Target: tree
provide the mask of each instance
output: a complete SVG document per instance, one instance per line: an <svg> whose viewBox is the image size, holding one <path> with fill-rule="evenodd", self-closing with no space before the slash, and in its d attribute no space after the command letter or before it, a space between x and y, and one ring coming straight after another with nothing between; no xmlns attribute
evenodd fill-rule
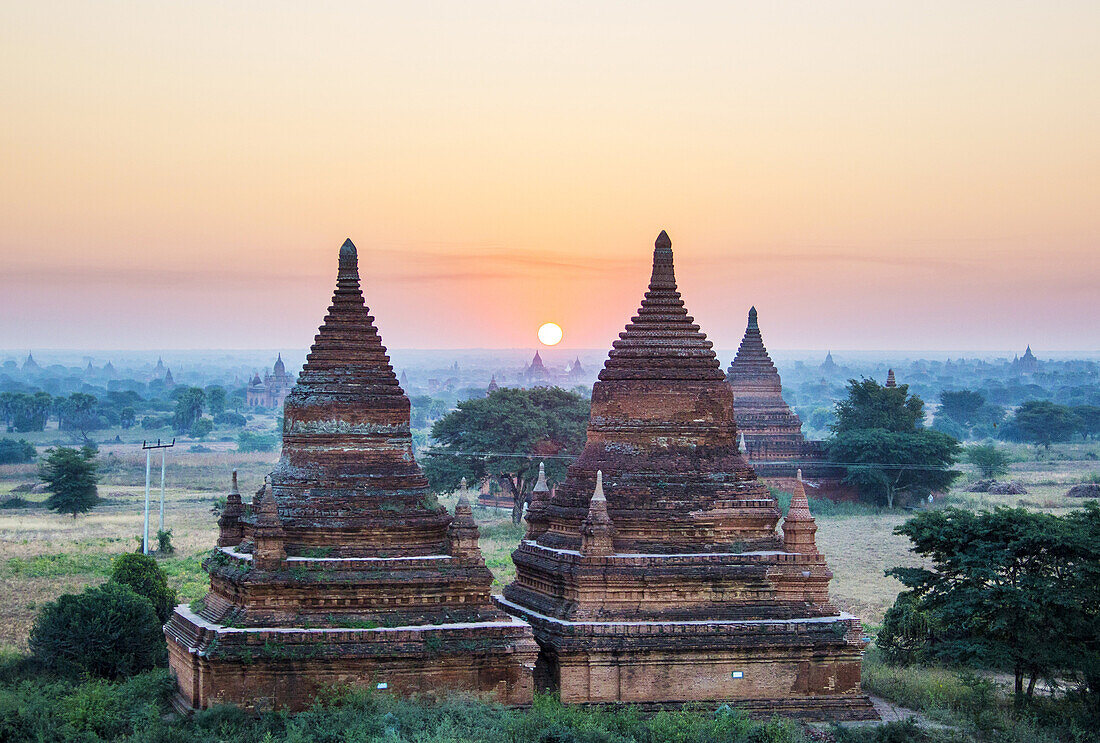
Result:
<svg viewBox="0 0 1100 743"><path fill-rule="evenodd" d="M1100 406L1092 405L1080 405L1072 407L1072 411L1080 421L1079 433L1086 439L1100 437Z"/></svg>
<svg viewBox="0 0 1100 743"><path fill-rule="evenodd" d="M225 388L215 385L207 388L206 393L208 409L212 416L216 417L225 411L227 399L227 394Z"/></svg>
<svg viewBox="0 0 1100 743"><path fill-rule="evenodd" d="M120 425L125 429L129 429L135 424L136 418L136 412L134 407L130 406L127 406L120 409Z"/></svg>
<svg viewBox="0 0 1100 743"><path fill-rule="evenodd" d="M112 569L111 580L131 588L134 592L150 601L161 623L166 623L176 605L177 598L176 592L168 586L167 578L155 559L148 555L137 553L124 553L115 559Z"/></svg>
<svg viewBox="0 0 1100 743"><path fill-rule="evenodd" d="M967 390L941 392L940 398L941 404L939 414L946 416L964 425L970 425L974 423L985 403L985 398L978 392Z"/></svg>
<svg viewBox="0 0 1100 743"><path fill-rule="evenodd" d="M87 431L98 428L99 418L95 411L98 401L95 396L84 393L73 393L66 398L56 398L59 430L79 431L83 439L87 440Z"/></svg>
<svg viewBox="0 0 1100 743"><path fill-rule="evenodd" d="M923 652L942 660L1010 668L1014 675L1017 700L1031 699L1037 680L1067 671L1080 676L1095 705L1100 709L1100 520L1100 509L1094 501L1082 510L1062 518L1021 508L1001 508L979 513L953 508L922 512L894 531L911 539L914 552L930 561L930 567L900 567L887 571L911 590L902 594L911 611L923 612L923 622L935 631L925 633L928 644ZM892 632L906 636L908 644L919 644L920 633ZM895 620L907 609L896 605Z"/></svg>
<svg viewBox="0 0 1100 743"><path fill-rule="evenodd" d="M485 397L459 402L456 410L434 423L431 436L437 442L424 460L424 469L433 488L440 491L454 490L463 476L474 483L492 477L513 499L513 523L519 523L537 477L539 458L578 454L585 443L590 403L578 394L558 388L540 388L526 389L502 388ZM548 458L546 462L547 478L559 482L564 479L566 464L564 459Z"/></svg>
<svg viewBox="0 0 1100 743"><path fill-rule="evenodd" d="M115 680L148 670L162 664L166 655L166 647L160 621L150 601L126 586L110 581L101 586L86 589L83 593L62 595L57 601L47 604L36 618L29 640L32 652L45 667L67 676L87 675Z"/></svg>
<svg viewBox="0 0 1100 743"><path fill-rule="evenodd" d="M0 440L0 464L18 464L31 462L36 456L36 450L34 446L28 442L22 439L18 440L4 438Z"/></svg>
<svg viewBox="0 0 1100 743"><path fill-rule="evenodd" d="M836 404L836 422L830 427L835 434L854 430L877 429L895 432L911 432L923 424L924 404L920 397L908 395L908 385L899 385L895 387L883 387L870 378L860 381L851 379L848 388L848 397Z"/></svg>
<svg viewBox="0 0 1100 743"><path fill-rule="evenodd" d="M189 432L197 421L202 415L205 402L205 393L201 387L185 387L179 389L176 395L176 403L173 423L177 432L181 434Z"/></svg>
<svg viewBox="0 0 1100 743"><path fill-rule="evenodd" d="M966 455L967 461L978 469L981 477L987 479L992 479L1008 473L1011 459L1007 453L991 444L973 445L966 449Z"/></svg>
<svg viewBox="0 0 1100 743"><path fill-rule="evenodd" d="M193 438L201 439L210 434L214 427L214 423L212 419L205 417L200 417L194 422L188 434Z"/></svg>
<svg viewBox="0 0 1100 743"><path fill-rule="evenodd" d="M260 433L248 431L241 431L238 436L238 452L268 452L273 450L279 445L279 439L277 435L272 433Z"/></svg>
<svg viewBox="0 0 1100 743"><path fill-rule="evenodd" d="M979 392L967 390L941 392L940 398L941 405L937 413L933 427L960 439L976 437L997 427L1004 419L1004 410L999 406L987 403L985 397Z"/></svg>
<svg viewBox="0 0 1100 743"><path fill-rule="evenodd" d="M946 490L961 473L950 468L957 461L961 447L956 439L939 431L924 429L908 432L893 432L880 429L852 430L835 436L826 444L830 460L843 466L846 472L845 482L855 486L865 498L882 501L889 508L893 508L899 495L923 498L934 492Z"/></svg>
<svg viewBox="0 0 1100 743"><path fill-rule="evenodd" d="M1068 441L1081 427L1081 419L1068 407L1044 400L1025 402L1017 409L1012 421L1015 432L1025 442L1043 446L1048 450L1053 443Z"/></svg>
<svg viewBox="0 0 1100 743"><path fill-rule="evenodd" d="M864 381L849 380L848 397L837 403L837 419L832 428L835 434L826 444L829 459L844 468L846 482L855 486L865 498L880 500L893 509L897 495L904 494L921 497L935 491L946 489L961 473L950 468L958 459L960 448L958 441L949 435L923 427L923 402L918 396L908 394L908 386L884 387L869 379Z"/></svg>
<svg viewBox="0 0 1100 743"><path fill-rule="evenodd" d="M80 449L65 447L58 447L47 450L45 460L41 463L39 476L46 484L50 494L46 502L49 508L58 513L71 514L75 520L77 515L91 510L100 500L97 494L98 472L98 465L95 459L95 451L86 445Z"/></svg>

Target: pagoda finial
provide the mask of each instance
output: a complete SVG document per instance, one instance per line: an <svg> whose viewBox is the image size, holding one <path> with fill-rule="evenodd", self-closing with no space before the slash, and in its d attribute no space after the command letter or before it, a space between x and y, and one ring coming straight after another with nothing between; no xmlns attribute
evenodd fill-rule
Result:
<svg viewBox="0 0 1100 743"><path fill-rule="evenodd" d="M784 545L787 552L805 554L818 554L815 541L816 523L810 511L802 477L802 470L798 469L791 501L783 523L783 533Z"/></svg>
<svg viewBox="0 0 1100 743"><path fill-rule="evenodd" d="M603 483L602 470L598 470L596 476L596 482L593 494L591 498L587 516L582 525L582 538L581 553L586 557L610 555L614 553L614 544L615 528L608 512L606 499L603 489Z"/></svg>
<svg viewBox="0 0 1100 743"><path fill-rule="evenodd" d="M532 492L549 492L545 472L545 467L543 462L540 462L537 480Z"/></svg>
<svg viewBox="0 0 1100 743"><path fill-rule="evenodd" d="M448 527L447 537L449 546L449 553L459 561L476 563L483 562L478 543L479 535L479 530L473 517L471 506L467 496L468 492L467 480L464 476L461 481L459 498L456 503L453 518Z"/></svg>
<svg viewBox="0 0 1100 743"><path fill-rule="evenodd" d="M235 468L232 472L231 481L231 488L230 493L239 495L238 480L238 472Z"/></svg>
<svg viewBox="0 0 1100 743"><path fill-rule="evenodd" d="M359 286L359 278L357 254L357 249L349 237L341 246L339 254L338 287L341 288L358 290ZM344 286L345 282L354 282L354 286Z"/></svg>
<svg viewBox="0 0 1100 743"><path fill-rule="evenodd" d="M885 386L888 388L896 388L897 384L893 368L889 369Z"/></svg>
<svg viewBox="0 0 1100 743"><path fill-rule="evenodd" d="M653 267L650 284L650 290L665 289L676 290L676 284L673 260L672 243L666 232L662 230L655 241L654 248Z"/></svg>
<svg viewBox="0 0 1100 743"><path fill-rule="evenodd" d="M596 481L592 500L607 502L603 488L603 479L602 470L597 470Z"/></svg>
<svg viewBox="0 0 1100 743"><path fill-rule="evenodd" d="M751 306L748 315L747 331L759 330L758 321L758 314L755 306Z"/></svg>

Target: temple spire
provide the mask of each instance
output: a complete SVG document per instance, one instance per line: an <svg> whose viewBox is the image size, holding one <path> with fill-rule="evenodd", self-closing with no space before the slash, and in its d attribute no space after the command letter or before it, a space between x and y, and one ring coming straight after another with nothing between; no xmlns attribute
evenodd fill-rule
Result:
<svg viewBox="0 0 1100 743"><path fill-rule="evenodd" d="M896 388L897 385L894 371L891 367L888 371L887 379L885 385L888 388Z"/></svg>
<svg viewBox="0 0 1100 743"><path fill-rule="evenodd" d="M748 315L747 330L759 330L758 321L758 314L755 306L751 306Z"/></svg>
<svg viewBox="0 0 1100 743"><path fill-rule="evenodd" d="M613 555L615 529L607 508L607 502L604 492L602 470L598 470L596 474L596 482L593 494L590 500L588 514L582 525L582 540L581 553L586 557Z"/></svg>
<svg viewBox="0 0 1100 743"><path fill-rule="evenodd" d="M802 472L799 468L790 505L782 526L784 545L787 552L805 554L817 554L815 535L817 529L815 521L810 511L802 477Z"/></svg>

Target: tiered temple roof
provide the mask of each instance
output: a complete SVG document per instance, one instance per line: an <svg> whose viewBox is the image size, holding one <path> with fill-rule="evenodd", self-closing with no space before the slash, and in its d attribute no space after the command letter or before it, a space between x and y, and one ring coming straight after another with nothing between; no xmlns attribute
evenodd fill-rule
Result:
<svg viewBox="0 0 1100 743"><path fill-rule="evenodd" d="M727 379L733 391L735 415L738 429L744 434L749 460L773 461L779 459L799 460L805 453L805 441L801 431L801 421L783 399L781 379L764 345L759 327L757 309L753 307L749 309L746 331L737 353L728 370Z"/></svg>
<svg viewBox="0 0 1100 743"><path fill-rule="evenodd" d="M664 231L656 240L650 284L638 311L616 341L594 387L586 446L555 493L532 500L526 537L515 552L516 580L506 587L500 606L532 623L541 649L535 684L558 691L563 701L664 704L700 700L736 700L739 705L808 716L871 717L874 711L859 690L861 627L857 619L839 612L828 602L828 570L799 509L790 529L799 550L790 549L776 531L781 516L775 501L738 451L733 395L709 341L688 313L676 284L671 243Z"/></svg>
<svg viewBox="0 0 1100 743"><path fill-rule="evenodd" d="M167 627L173 668L179 677L184 704L197 707L225 701L251 706L262 704L294 708L307 705L320 687L333 683L359 683L399 693L430 692L447 689L492 693L505 704L531 701L530 673L536 650L528 628L491 605L489 594L492 578L477 547L477 531L466 504L453 518L429 494L427 481L413 457L410 424L410 402L399 385L360 288L356 248L349 239L340 250L337 289L297 383L285 403L282 458L248 509L241 504L235 483L220 522L219 550L203 564L211 576L211 588L198 615L181 606Z"/></svg>

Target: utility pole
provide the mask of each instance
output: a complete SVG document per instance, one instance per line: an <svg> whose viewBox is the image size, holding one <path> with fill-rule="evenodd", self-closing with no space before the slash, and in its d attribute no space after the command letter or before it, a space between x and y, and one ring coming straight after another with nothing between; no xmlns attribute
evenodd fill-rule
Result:
<svg viewBox="0 0 1100 743"><path fill-rule="evenodd" d="M162 450L161 500L160 509L160 527L163 531L164 505L164 485L165 463L165 449L174 447L175 439L169 444L162 444L159 438L155 445L143 441L142 449L146 451L147 457L145 492L144 524L143 533L143 554L149 554L149 522L150 500L151 452L156 449Z"/></svg>

